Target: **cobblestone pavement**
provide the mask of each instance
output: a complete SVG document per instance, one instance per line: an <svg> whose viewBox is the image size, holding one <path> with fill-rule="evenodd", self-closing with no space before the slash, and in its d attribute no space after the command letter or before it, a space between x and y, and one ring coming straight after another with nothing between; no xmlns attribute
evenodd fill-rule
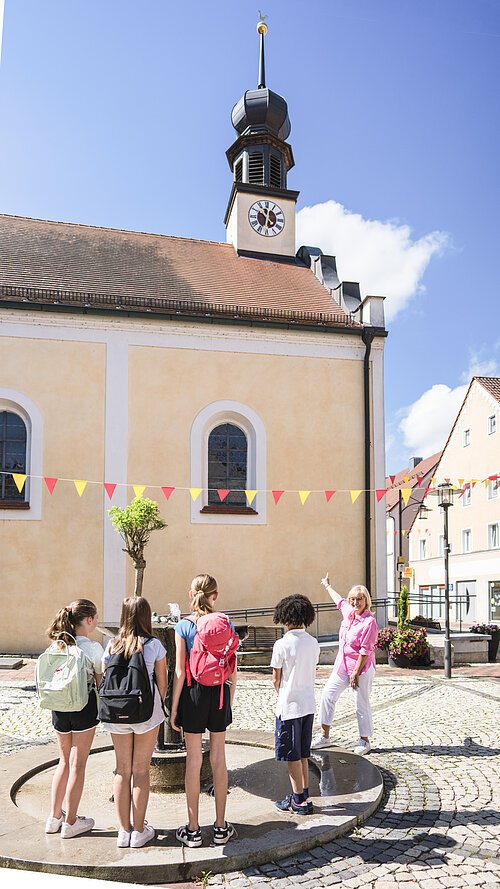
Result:
<svg viewBox="0 0 500 889"><path fill-rule="evenodd" d="M208 885L222 889L281 889L300 885L302 889L333 886L352 889L467 889L471 887L500 887L499 831L500 765L500 682L487 671L484 676L462 674L447 682L437 673L395 675L381 668L373 690L374 746L370 758L384 773L385 793L381 808L350 835L288 859L240 872L211 876ZM32 686L28 681L17 687L0 681L0 754L6 755L24 747L53 740L49 716L37 707ZM269 729L272 724L275 695L269 676L255 677L242 677L235 707L235 729ZM339 701L332 735L339 744L350 748L358 735L351 692L346 692ZM316 682L318 700L325 678Z"/></svg>

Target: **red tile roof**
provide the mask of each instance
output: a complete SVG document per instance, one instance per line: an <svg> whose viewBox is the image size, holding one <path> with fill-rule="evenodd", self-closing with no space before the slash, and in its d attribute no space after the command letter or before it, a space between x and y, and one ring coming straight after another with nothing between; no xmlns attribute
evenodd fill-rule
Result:
<svg viewBox="0 0 500 889"><path fill-rule="evenodd" d="M472 379L477 381L500 403L500 377L483 377L477 376Z"/></svg>
<svg viewBox="0 0 500 889"><path fill-rule="evenodd" d="M386 486L388 490L386 497L386 509L389 510L398 502L400 488L414 488L417 484L417 479L426 475L434 470L440 460L442 452L441 451L419 462L416 467L411 469L409 467L396 474L393 483L390 477L386 477ZM424 492L422 491L422 498Z"/></svg>
<svg viewBox="0 0 500 889"><path fill-rule="evenodd" d="M48 291L54 302L54 290L63 302L71 302L71 294L79 293L81 303L86 295L93 295L92 305L106 304L113 308L119 303L141 309L162 310L182 302L200 312L210 306L216 309L240 307L245 315L253 309L258 313L272 312L307 313L318 323L322 315L329 324L359 327L342 308L337 305L312 272L296 259L284 261L238 256L233 247L228 244L4 215L0 215L0 302L22 295L11 288L34 288L33 299L38 291Z"/></svg>

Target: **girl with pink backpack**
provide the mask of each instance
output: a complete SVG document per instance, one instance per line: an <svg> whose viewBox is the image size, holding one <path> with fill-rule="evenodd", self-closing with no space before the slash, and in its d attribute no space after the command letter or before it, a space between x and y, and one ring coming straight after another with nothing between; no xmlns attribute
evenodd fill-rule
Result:
<svg viewBox="0 0 500 889"><path fill-rule="evenodd" d="M216 817L213 829L213 845L222 845L236 835L235 827L225 819L228 783L225 749L225 732L232 719L231 709L237 680L236 651L239 641L233 626L226 615L213 611L218 596L217 583L211 575L201 574L193 579L189 593L192 614L178 622L175 628L176 662L170 723L175 730L183 729L186 748L186 771L185 784L189 822L176 830L176 838L187 847L198 847L203 844L199 821L200 776L202 763L202 735L207 729L210 733L210 759L213 777Z"/></svg>

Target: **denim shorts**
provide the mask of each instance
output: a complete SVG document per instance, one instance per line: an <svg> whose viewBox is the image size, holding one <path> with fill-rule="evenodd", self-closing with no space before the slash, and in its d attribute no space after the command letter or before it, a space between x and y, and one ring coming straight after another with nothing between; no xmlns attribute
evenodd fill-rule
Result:
<svg viewBox="0 0 500 889"><path fill-rule="evenodd" d="M283 720L280 717L276 717L275 737L275 758L279 761L297 761L301 759L309 757L311 745L314 714L309 714L298 718Z"/></svg>

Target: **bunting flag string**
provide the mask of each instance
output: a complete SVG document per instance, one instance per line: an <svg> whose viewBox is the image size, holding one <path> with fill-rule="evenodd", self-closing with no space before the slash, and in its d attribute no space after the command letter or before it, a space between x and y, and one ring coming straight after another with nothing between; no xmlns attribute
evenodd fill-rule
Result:
<svg viewBox="0 0 500 889"><path fill-rule="evenodd" d="M22 493L29 479L42 479L50 495L53 495L56 485L60 482L72 483L79 497L82 497L88 486L102 486L109 500L112 500L118 488L132 489L135 498L141 497L147 489L161 490L168 502L175 491L189 491L192 501L196 502L203 491L213 490L202 487L152 485L102 481L83 479L73 479L15 472L0 471L0 475L11 477L19 493ZM357 502L361 494L366 493L366 489L335 489L244 489L247 505L252 506L258 494L271 494L276 506L287 494L298 494L301 505L305 505L311 495L321 494L325 497L326 503L330 503L334 495L349 494L352 506ZM374 494L377 504L380 504L389 493L397 492L406 507L416 490L422 491L424 497L435 490L441 482L434 476L426 487L422 487L423 476L418 478L419 485L412 486L369 489L369 493ZM480 479L476 478L468 479L458 477L456 485L449 477L445 480L461 498L468 489L473 489L479 482L486 487L493 482L500 482L500 472ZM231 489L216 488L216 492L220 503L224 503L231 493Z"/></svg>

